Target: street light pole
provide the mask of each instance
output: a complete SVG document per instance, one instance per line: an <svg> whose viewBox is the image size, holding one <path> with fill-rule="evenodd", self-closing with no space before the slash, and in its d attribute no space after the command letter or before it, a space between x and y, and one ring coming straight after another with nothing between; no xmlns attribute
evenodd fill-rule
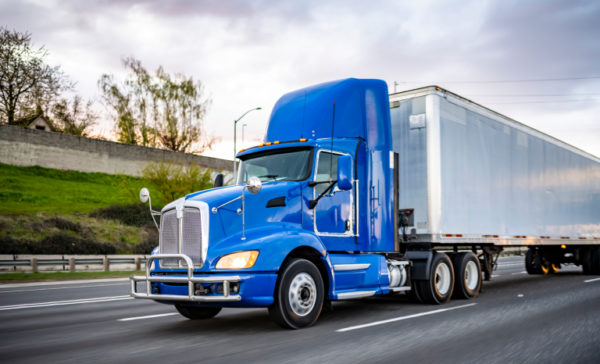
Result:
<svg viewBox="0 0 600 364"><path fill-rule="evenodd" d="M234 135L233 152L234 150L233 159L233 172L234 184L236 180L236 174L237 170L236 159L235 157L237 153L236 142L237 131L236 128L237 124L244 116L250 112L257 110L261 110L263 108L259 107L258 107L251 109L242 114L240 117L234 120Z"/></svg>

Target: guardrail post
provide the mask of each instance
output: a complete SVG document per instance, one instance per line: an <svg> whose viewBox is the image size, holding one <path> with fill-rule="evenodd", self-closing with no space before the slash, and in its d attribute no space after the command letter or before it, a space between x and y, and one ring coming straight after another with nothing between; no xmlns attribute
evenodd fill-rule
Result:
<svg viewBox="0 0 600 364"><path fill-rule="evenodd" d="M141 258L139 257L135 257L134 262L135 260L135 270L137 271L141 270Z"/></svg>
<svg viewBox="0 0 600 364"><path fill-rule="evenodd" d="M75 272L76 270L76 261L74 257L70 257L69 260L69 271L71 272Z"/></svg>
<svg viewBox="0 0 600 364"><path fill-rule="evenodd" d="M107 272L110 270L110 262L108 257L106 256L104 256L103 259L104 271Z"/></svg>
<svg viewBox="0 0 600 364"><path fill-rule="evenodd" d="M38 273L38 259L36 258L31 258L30 263L32 270L33 273Z"/></svg>

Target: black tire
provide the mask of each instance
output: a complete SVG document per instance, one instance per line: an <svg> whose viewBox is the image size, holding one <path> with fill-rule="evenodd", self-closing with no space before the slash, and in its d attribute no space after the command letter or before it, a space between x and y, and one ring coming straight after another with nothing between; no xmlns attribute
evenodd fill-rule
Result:
<svg viewBox="0 0 600 364"><path fill-rule="evenodd" d="M289 261L281 270L275 290L274 298L274 302L269 308L269 313L272 319L280 325L285 328L297 329L309 326L315 323L319 317L323 307L324 297L324 283L318 268L311 262L305 259L296 258Z"/></svg>
<svg viewBox="0 0 600 364"><path fill-rule="evenodd" d="M477 297L481 289L482 282L482 278L480 262L475 254L471 252L465 252L463 253L455 254L452 259L454 270L455 281L454 286L454 297L468 299Z"/></svg>
<svg viewBox="0 0 600 364"><path fill-rule="evenodd" d="M180 314L185 317L192 320L202 320L209 319L214 317L221 311L222 307L205 307L189 305L181 304L175 304L175 307Z"/></svg>
<svg viewBox="0 0 600 364"><path fill-rule="evenodd" d="M583 269L583 274L588 275L592 275L593 266L592 264L593 248L582 248L580 253L581 255L581 265Z"/></svg>
<svg viewBox="0 0 600 364"><path fill-rule="evenodd" d="M418 294L424 303L433 304L440 304L447 303L452 297L454 286L454 271L452 263L448 255L441 253L435 253L432 260L429 279L422 281L415 281L415 285L418 290Z"/></svg>
<svg viewBox="0 0 600 364"><path fill-rule="evenodd" d="M595 275L600 275L600 247L591 247L589 250L589 273L586 274Z"/></svg>
<svg viewBox="0 0 600 364"><path fill-rule="evenodd" d="M529 247L525 256L525 264L527 273L531 275L535 275L548 274L548 268L545 273L543 268L542 258L537 249Z"/></svg>

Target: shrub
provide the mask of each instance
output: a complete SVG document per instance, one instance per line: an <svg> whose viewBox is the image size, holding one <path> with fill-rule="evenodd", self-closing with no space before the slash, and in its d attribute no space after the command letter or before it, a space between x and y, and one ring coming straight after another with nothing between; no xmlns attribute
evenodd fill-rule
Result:
<svg viewBox="0 0 600 364"><path fill-rule="evenodd" d="M143 177L150 182L158 191L160 201L167 202L173 201L190 193L209 188L213 185L210 171L191 164L186 166L161 162L150 164L143 170Z"/></svg>
<svg viewBox="0 0 600 364"><path fill-rule="evenodd" d="M92 217L104 219L110 219L117 220L124 224L134 226L143 226L153 224L151 216L147 206L140 203L136 204L124 205L113 205L106 208L103 208L92 211L89 216Z"/></svg>
<svg viewBox="0 0 600 364"><path fill-rule="evenodd" d="M78 223L59 217L52 217L44 221L44 225L48 227L55 227L61 230L65 230L72 231L77 233L81 233L83 231L83 227Z"/></svg>
<svg viewBox="0 0 600 364"><path fill-rule="evenodd" d="M13 238L9 236L0 236L0 254L31 254L30 247L30 243L26 241L21 241Z"/></svg>

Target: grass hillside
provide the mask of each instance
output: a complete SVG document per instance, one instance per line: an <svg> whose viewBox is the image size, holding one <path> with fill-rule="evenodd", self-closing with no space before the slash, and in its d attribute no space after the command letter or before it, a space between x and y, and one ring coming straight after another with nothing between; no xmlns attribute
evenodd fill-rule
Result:
<svg viewBox="0 0 600 364"><path fill-rule="evenodd" d="M88 173L36 167L22 167L0 164L0 254L7 254L17 252L29 252L37 254L46 250L69 252L73 246L89 247L90 252L104 252L108 243L118 253L136 252L136 247L144 243L148 246L156 245L156 232L146 206L142 205L137 199L137 191L147 183L143 178L99 173ZM155 205L160 205L164 202L154 198ZM158 197L157 193L148 185L153 195Z"/></svg>

